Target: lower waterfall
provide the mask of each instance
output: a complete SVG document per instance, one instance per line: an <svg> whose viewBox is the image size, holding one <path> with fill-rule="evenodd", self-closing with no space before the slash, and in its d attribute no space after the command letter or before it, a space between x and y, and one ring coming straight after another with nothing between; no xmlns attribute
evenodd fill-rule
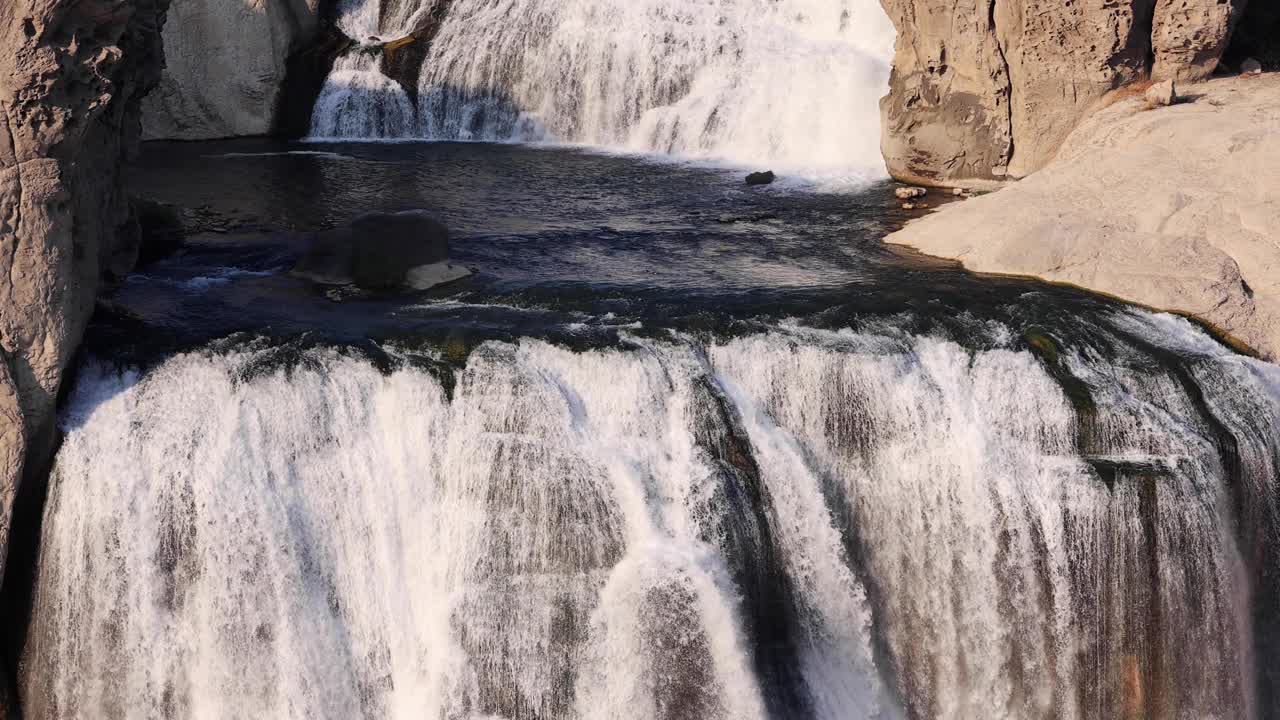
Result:
<svg viewBox="0 0 1280 720"><path fill-rule="evenodd" d="M1037 339L1030 349L1000 327L979 348L932 336L791 328L733 339L629 339L619 347L576 352L537 340L483 343L458 367L421 362L392 347L389 367L356 351L254 344L178 355L145 372L85 368L70 403L47 506L34 619L26 657L27 703L37 717L526 718L1046 718L1254 716L1257 634L1252 612L1274 527L1280 422L1280 377L1273 367L1225 352L1182 322L1134 313L1133 326L1171 322L1190 344L1173 364L1136 345L1111 358Z"/></svg>
<svg viewBox="0 0 1280 720"><path fill-rule="evenodd" d="M346 0L340 26L356 42L332 72L313 114L312 136L318 139L418 138L443 140L554 141L811 173L864 178L884 176L880 153L878 98L886 92L895 31L876 0L727 0L674 3L658 0ZM399 53L413 53L414 71L393 81L384 66ZM397 40L412 40L416 32L429 47L386 45ZM417 97L409 117L404 111Z"/></svg>

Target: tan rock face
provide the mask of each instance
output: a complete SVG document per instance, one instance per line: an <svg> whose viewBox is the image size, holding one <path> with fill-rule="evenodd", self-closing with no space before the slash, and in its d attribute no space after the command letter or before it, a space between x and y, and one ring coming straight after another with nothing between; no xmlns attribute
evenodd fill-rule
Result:
<svg viewBox="0 0 1280 720"><path fill-rule="evenodd" d="M1243 13L1245 1L1223 2L1199 0L1158 0L1152 30L1152 45L1154 61L1151 73L1155 80L1171 79L1185 81L1205 79L1213 72L1225 50L1233 28ZM1252 0L1263 3L1268 0Z"/></svg>
<svg viewBox="0 0 1280 720"><path fill-rule="evenodd" d="M288 57L303 42L317 31L320 0L184 0L174 3L163 34L167 64L159 88L147 97L142 121L146 139L177 139L190 140L267 134L273 130Z"/></svg>
<svg viewBox="0 0 1280 720"><path fill-rule="evenodd" d="M1110 91L1153 73L1160 79L1196 80L1207 76L1215 67L1245 0L984 0L881 0L899 33L889 94L882 102L883 149L890 174L903 181L953 185L984 185L1007 177L1020 178L1044 166L1083 116Z"/></svg>
<svg viewBox="0 0 1280 720"><path fill-rule="evenodd" d="M882 100L882 150L891 173L907 183L942 184L961 178L994 179L1003 174L1013 150L1009 103L1010 79L986 1L881 0L898 32L889 94Z"/></svg>
<svg viewBox="0 0 1280 720"><path fill-rule="evenodd" d="M1089 117L1066 141L1057 157L1041 171L996 193L949 206L888 237L888 241L960 261L975 271L1029 275L1076 285L1156 308L1197 316L1272 359L1280 358L1280 171L1280 73L1259 76L1219 79L1180 88L1193 101L1150 109L1141 97L1122 102Z"/></svg>
<svg viewBox="0 0 1280 720"><path fill-rule="evenodd" d="M120 184L120 160L137 138L140 97L155 83L163 58L158 36L169 0L8 0L0 5L0 145L0 360L0 539L8 539L12 508L26 467L43 463L52 443L53 408L60 382L93 308L102 260L112 255L115 230L127 217L127 201ZM0 571L6 553L0 552Z"/></svg>

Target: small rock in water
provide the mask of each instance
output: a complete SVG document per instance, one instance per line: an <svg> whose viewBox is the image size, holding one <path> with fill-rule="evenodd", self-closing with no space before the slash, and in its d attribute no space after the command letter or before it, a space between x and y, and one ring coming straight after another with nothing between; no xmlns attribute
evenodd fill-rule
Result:
<svg viewBox="0 0 1280 720"><path fill-rule="evenodd" d="M908 186L910 187L900 187L895 189L895 194L897 198L907 200L925 196L927 192L926 188Z"/></svg>
<svg viewBox="0 0 1280 720"><path fill-rule="evenodd" d="M1148 103L1154 106L1168 106L1177 102L1177 93L1174 81L1171 79L1153 85L1147 90L1144 96Z"/></svg>
<svg viewBox="0 0 1280 720"><path fill-rule="evenodd" d="M1262 64L1256 59L1251 57L1244 60L1240 66L1240 73L1243 75L1260 75L1262 72Z"/></svg>
<svg viewBox="0 0 1280 720"><path fill-rule="evenodd" d="M775 174L771 171L765 171L763 172L754 172L747 175L746 180L746 184L750 186L754 186L771 184L776 178Z"/></svg>
<svg viewBox="0 0 1280 720"><path fill-rule="evenodd" d="M912 210L916 209L916 204L910 202L902 203L902 209L907 210Z"/></svg>
<svg viewBox="0 0 1280 720"><path fill-rule="evenodd" d="M966 194L964 188L957 187L953 189L952 194L956 196L962 196Z"/></svg>

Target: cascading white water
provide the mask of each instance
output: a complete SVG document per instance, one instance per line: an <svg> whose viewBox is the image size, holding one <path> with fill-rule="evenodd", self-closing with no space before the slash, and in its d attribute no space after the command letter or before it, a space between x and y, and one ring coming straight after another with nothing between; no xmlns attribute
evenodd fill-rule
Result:
<svg viewBox="0 0 1280 720"><path fill-rule="evenodd" d="M581 143L620 150L707 159L801 173L869 178L884 175L879 148L878 99L886 90L895 31L876 0L704 0L676 3L665 0L452 0L427 52L417 89L419 98L416 136L428 138ZM365 112L377 102L317 105L312 133L319 137L335 136L333 129L355 127L344 115ZM439 0L407 0L391 4L391 24L374 25L388 39L413 31L413 24L394 24L415 13L421 19ZM329 84L385 101L393 95L366 83L353 83L337 71ZM380 0L363 0L362 18L376 15ZM365 137L385 137L389 133L373 132Z"/></svg>
<svg viewBox="0 0 1280 720"><path fill-rule="evenodd" d="M282 365L271 349L179 356L141 377L102 373L79 381L50 492L28 662L27 704L37 717L896 718L1177 716L1250 717L1249 584L1236 545L1229 493L1275 498L1280 381L1273 369L1206 346L1190 372L1214 391L1208 417L1172 372L1070 353L1063 360L1090 388L1091 402L1073 401L1034 355L998 346L975 353L945 340L791 330L704 346L640 342L632 349L575 353L534 340L481 345L449 391L433 374L407 367L382 375L364 360L316 349ZM1240 470L1229 470L1215 443L1211 417L1236 433Z"/></svg>
<svg viewBox="0 0 1280 720"><path fill-rule="evenodd" d="M353 139L390 139L415 136L416 125L413 101L401 85L382 72L382 52L375 44L381 41L384 25L380 15L380 0L343 0L338 13L338 26L356 45L337 59L317 99L313 114L312 134L318 137ZM406 33L412 18L397 15L390 18L386 26L392 39Z"/></svg>

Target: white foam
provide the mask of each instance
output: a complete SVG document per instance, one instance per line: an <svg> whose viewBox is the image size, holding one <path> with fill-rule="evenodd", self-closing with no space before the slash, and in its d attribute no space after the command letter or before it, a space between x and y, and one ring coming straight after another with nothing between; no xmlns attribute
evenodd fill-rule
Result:
<svg viewBox="0 0 1280 720"><path fill-rule="evenodd" d="M1227 477L1211 430L1181 380L1156 368L1105 362L1064 350L1062 362L1092 390L1091 437L1078 438L1077 410L1033 355L1008 349L970 351L947 341L899 334L886 339L792 329L705 346L632 340L634 349L575 353L540 342L487 343L474 350L449 397L434 375L406 368L384 375L362 360L314 349L280 370L266 364L276 351L180 355L145 374L83 373L63 420L66 434L51 484L27 673L38 716L364 717L749 718L764 718L771 698L756 661L785 649L755 647L755 621L786 632L809 707L817 718L897 718L899 694L913 716L1092 718L1117 713L1139 662L1158 662L1169 712L1190 717L1250 717L1247 583L1227 508L1237 480L1250 498L1275 498L1279 407L1262 364L1228 355L1199 357L1192 366L1214 412L1239 440L1240 477ZM734 567L760 569L790 604L757 617ZM1089 465L1097 461L1132 462L1159 470L1121 471L1109 487ZM1152 603L1159 603L1159 643L1148 645ZM895 672L888 674L873 652L878 637Z"/></svg>
<svg viewBox="0 0 1280 720"><path fill-rule="evenodd" d="M737 0L675 4L662 0L455 0L424 61L413 129L401 127L405 107L398 91L378 78L377 61L362 61L357 73L341 58L314 116L314 137L403 138L565 143L711 162L732 167L771 168L786 175L808 178L820 190L844 190L886 176L879 148L879 98L886 90L895 31L876 0ZM341 23L351 37L397 38L413 26L406 18L428 11L433 0L407 0L391 4L387 17L378 19L379 0L352 0Z"/></svg>

